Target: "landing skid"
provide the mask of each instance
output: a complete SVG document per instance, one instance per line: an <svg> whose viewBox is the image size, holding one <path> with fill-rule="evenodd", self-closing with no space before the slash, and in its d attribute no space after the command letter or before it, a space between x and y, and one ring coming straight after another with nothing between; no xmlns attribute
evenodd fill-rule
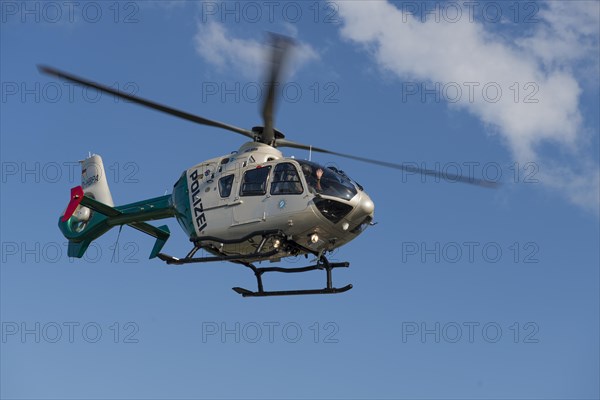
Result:
<svg viewBox="0 0 600 400"><path fill-rule="evenodd" d="M236 287L232 288L236 293L240 294L244 297L257 297L276 296L297 295L320 294L330 294L343 293L353 288L352 283L340 288L332 287L332 269L342 267L346 268L350 266L348 262L334 263L330 263L323 255L321 258L316 265L298 268L288 268L272 267L258 268L249 263L241 263L254 271L257 282L258 291L254 292L244 288ZM280 291L265 291L263 286L262 275L267 272L298 273L323 269L326 271L327 278L326 287L321 289L288 290Z"/></svg>
<svg viewBox="0 0 600 400"><path fill-rule="evenodd" d="M254 292L243 288L237 287L231 288L236 292L244 297L255 297L278 296L297 295L320 294L330 294L343 293L353 288L352 283L341 288L333 288L297 290L279 291L270 291Z"/></svg>
<svg viewBox="0 0 600 400"><path fill-rule="evenodd" d="M247 260L266 259L278 253L278 248L267 252L262 252L263 245L270 236L270 231L269 234L264 234L261 243L258 247L256 252L246 255L236 255L228 256L224 255L208 257L194 257L195 253L201 248L200 240L196 241L196 246L182 259L159 252L158 257L162 260L171 265L180 265L194 263L202 263L220 261L228 261L245 266L253 271L257 281L257 291L253 291L239 287L231 288L237 293L245 297L256 297L279 296L321 294L331 294L342 293L352 289L353 285L349 284L340 288L333 287L332 282L332 270L335 268L345 268L349 267L349 262L329 262L325 256L314 254L319 258L316 264L304 267L289 268L277 267L257 267ZM265 291L263 286L262 275L268 272L295 273L309 272L316 270L325 270L326 274L326 287L317 289L284 290L280 291ZM300 248L298 244L289 242L287 244ZM301 248L306 251L308 249Z"/></svg>

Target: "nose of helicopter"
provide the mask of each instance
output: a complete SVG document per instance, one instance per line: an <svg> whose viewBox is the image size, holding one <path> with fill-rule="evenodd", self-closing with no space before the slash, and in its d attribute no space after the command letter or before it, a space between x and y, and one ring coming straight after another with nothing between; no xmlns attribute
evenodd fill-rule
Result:
<svg viewBox="0 0 600 400"><path fill-rule="evenodd" d="M360 213L366 216L371 215L374 213L374 204L370 197L366 194L367 193L362 192L358 207Z"/></svg>
<svg viewBox="0 0 600 400"><path fill-rule="evenodd" d="M373 218L374 212L374 204L370 197L363 191L362 191L358 197L357 202L351 215L350 216L351 223L349 225L353 233L359 233L363 231L371 222Z"/></svg>

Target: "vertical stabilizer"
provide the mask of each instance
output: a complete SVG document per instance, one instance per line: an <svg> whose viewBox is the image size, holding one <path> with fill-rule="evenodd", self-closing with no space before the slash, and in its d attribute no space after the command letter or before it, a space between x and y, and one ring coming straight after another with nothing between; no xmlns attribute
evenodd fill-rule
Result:
<svg viewBox="0 0 600 400"><path fill-rule="evenodd" d="M99 155L94 154L80 162L82 170L82 187L86 195L96 200L109 206L114 207L114 203L108 186L108 182L102 159Z"/></svg>

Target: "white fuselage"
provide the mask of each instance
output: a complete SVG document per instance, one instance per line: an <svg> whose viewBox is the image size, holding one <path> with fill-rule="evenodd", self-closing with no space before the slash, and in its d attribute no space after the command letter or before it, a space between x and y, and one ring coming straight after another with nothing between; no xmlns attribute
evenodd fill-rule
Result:
<svg viewBox="0 0 600 400"><path fill-rule="evenodd" d="M200 163L187 170L175 187L173 195L173 202L179 213L178 220L192 240L201 242L202 246L222 255L246 255L256 251L261 233L279 231L282 239L296 243L306 250L299 253L320 253L332 250L350 241L363 231L373 218L374 204L362 188L342 173L304 161L284 157L278 149L258 142L250 142L243 145L237 152ZM276 248L280 244L271 239L261 250L267 251ZM291 255L282 251L270 259L277 259ZM320 179L315 178L316 170L322 170ZM231 243L242 238L248 239L238 243ZM257 237L247 237L255 232Z"/></svg>

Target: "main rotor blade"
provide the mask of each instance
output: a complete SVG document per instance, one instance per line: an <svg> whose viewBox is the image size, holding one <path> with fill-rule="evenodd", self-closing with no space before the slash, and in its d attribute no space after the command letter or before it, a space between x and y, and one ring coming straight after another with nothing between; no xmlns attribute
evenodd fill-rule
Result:
<svg viewBox="0 0 600 400"><path fill-rule="evenodd" d="M107 86L93 82L88 80L48 66L37 65L40 72L89 87L91 87L103 92L111 94L120 98L125 99L143 106L169 114L198 124L216 127L237 133L253 139L254 137L253 133L248 130L205 118L192 114L167 106L148 100L119 91Z"/></svg>
<svg viewBox="0 0 600 400"><path fill-rule="evenodd" d="M286 56L289 52L289 48L293 45L293 39L279 34L270 33L272 49L271 56L271 64L269 72L267 76L268 82L268 87L267 94L264 101L262 109L262 113L264 128L262 134L261 142L272 145L275 138L274 127L274 117L276 98L276 87L281 76L281 72L284 66Z"/></svg>
<svg viewBox="0 0 600 400"><path fill-rule="evenodd" d="M441 178L448 181L452 181L470 184L488 188L497 188L499 183L482 179L478 179L473 177L466 177L461 175L421 168L406 164L399 164L356 156L332 151L320 148L297 143L286 139L280 139L276 141L278 147L287 147L307 150L334 155L341 157L352 159L381 166L429 176Z"/></svg>

